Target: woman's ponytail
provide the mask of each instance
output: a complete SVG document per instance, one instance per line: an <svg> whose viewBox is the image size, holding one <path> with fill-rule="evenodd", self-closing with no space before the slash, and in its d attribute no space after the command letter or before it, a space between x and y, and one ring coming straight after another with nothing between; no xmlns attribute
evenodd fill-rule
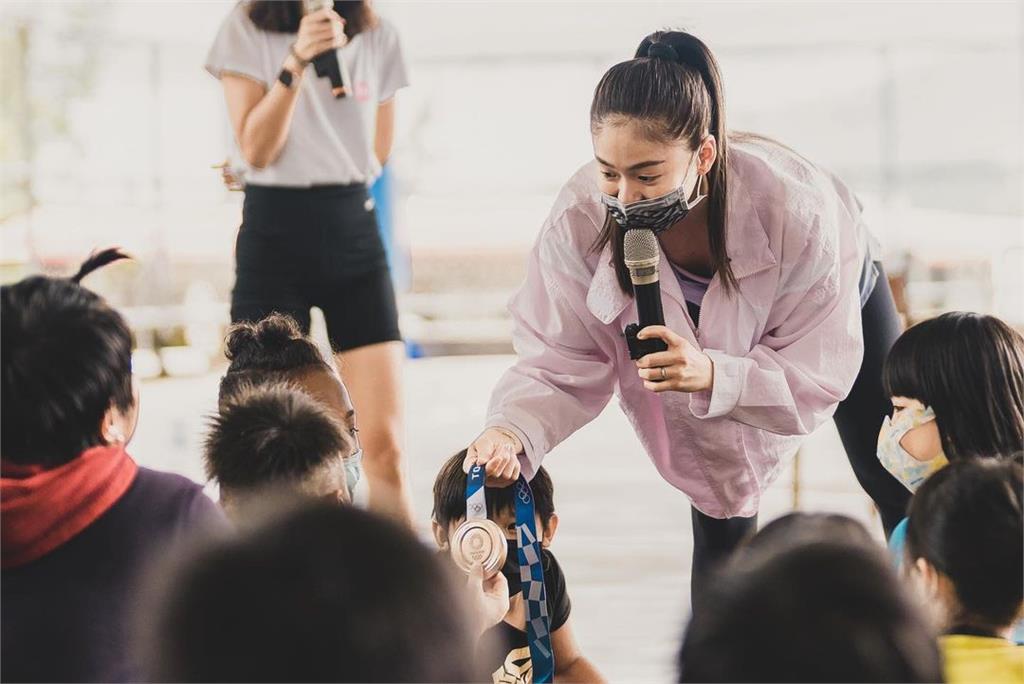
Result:
<svg viewBox="0 0 1024 684"><path fill-rule="evenodd" d="M713 268L720 276L726 293L738 287L726 250L727 220L728 150L722 77L716 60L707 46L693 34L677 31L653 32L640 43L633 60L616 65L607 72L596 89L591 111L591 128L596 132L610 115L628 116L646 121L652 136L665 142L685 140L695 151L709 133L715 137L718 156L706 176L709 185L708 208L709 241ZM630 294L632 289L621 251L621 233L613 221L607 221L593 247L600 250L608 243L612 244L620 287Z"/></svg>

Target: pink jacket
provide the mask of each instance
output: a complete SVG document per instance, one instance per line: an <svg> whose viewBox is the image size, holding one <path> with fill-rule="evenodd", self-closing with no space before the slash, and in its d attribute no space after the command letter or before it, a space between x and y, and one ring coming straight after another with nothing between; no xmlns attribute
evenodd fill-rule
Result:
<svg viewBox="0 0 1024 684"><path fill-rule="evenodd" d="M850 390L861 365L863 347L858 280L869 241L856 198L840 181L787 149L765 141L744 141L730 145L727 250L740 289L727 296L717 275L707 289L697 330L690 321L679 285L663 255L660 271L666 325L712 357L715 368L713 389L695 393L646 391L629 356L621 330L637 318L635 303L618 286L608 246L598 255L589 250L605 218L592 162L576 173L561 191L531 253L525 282L510 302L517 360L494 387L486 425L504 427L518 434L526 449L521 466L529 478L550 450L600 413L614 393L661 476L688 496L695 507L713 517L751 516L758 511L760 497L808 433L830 418Z"/></svg>

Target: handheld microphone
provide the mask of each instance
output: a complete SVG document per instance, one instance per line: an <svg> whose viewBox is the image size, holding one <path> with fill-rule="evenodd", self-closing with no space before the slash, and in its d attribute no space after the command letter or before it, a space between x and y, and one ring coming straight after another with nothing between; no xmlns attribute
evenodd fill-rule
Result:
<svg viewBox="0 0 1024 684"><path fill-rule="evenodd" d="M316 73L318 77L326 77L330 80L332 94L338 99L348 96L348 89L346 85L351 81L344 61L335 49L330 49L312 58L312 62ZM331 10L334 5L333 0L303 0L305 13L309 14L326 8Z"/></svg>
<svg viewBox="0 0 1024 684"><path fill-rule="evenodd" d="M639 331L645 327L653 325L664 325L664 317L661 299L658 268L660 261L660 251L655 233L648 229L629 229L624 235L624 262L629 271L638 312L638 322L627 325L624 331L630 352L630 358L636 360L648 354L667 350L667 345L658 338L642 340L636 338Z"/></svg>

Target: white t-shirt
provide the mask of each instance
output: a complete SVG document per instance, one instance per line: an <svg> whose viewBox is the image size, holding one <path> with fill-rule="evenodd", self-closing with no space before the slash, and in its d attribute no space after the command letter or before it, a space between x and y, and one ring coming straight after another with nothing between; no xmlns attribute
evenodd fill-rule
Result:
<svg viewBox="0 0 1024 684"><path fill-rule="evenodd" d="M407 73L397 32L385 19L378 17L377 25L353 37L338 53L348 70L352 82L348 96L337 100L331 93L329 79L317 77L313 65L307 67L286 141L278 158L264 169L255 169L246 165L235 140L229 156L232 167L241 172L245 182L260 185L302 187L325 184L372 183L382 170L374 151L377 105L392 98L397 90L408 85ZM222 24L206 59L206 69L218 79L226 72L251 78L261 83L269 90L277 79L296 34L264 31L256 27L249 18L249 2L237 3Z"/></svg>

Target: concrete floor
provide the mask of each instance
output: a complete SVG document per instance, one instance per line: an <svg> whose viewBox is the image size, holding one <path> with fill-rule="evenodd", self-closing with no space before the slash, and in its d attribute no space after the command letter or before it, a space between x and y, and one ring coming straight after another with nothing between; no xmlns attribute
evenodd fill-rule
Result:
<svg viewBox="0 0 1024 684"><path fill-rule="evenodd" d="M545 461L555 483L555 502L562 521L553 548L566 574L573 606L572 621L583 651L612 681L651 682L673 681L674 657L688 610L689 567L692 544L688 506L685 496L662 480L640 447L614 401L603 414L552 452ZM405 378L408 468L417 519L425 540L429 521L431 484L441 462L470 441L480 430L491 386L513 359L504 355L421 359L407 362ZM142 384L140 424L130 451L143 465L178 472L202 482L200 452L206 418L214 408L218 375L212 374L199 377L150 381ZM806 440L800 463L800 509L843 512L864 521L880 538L881 532L869 500L856 483L831 423ZM765 496L760 519L762 523L793 509L793 466L789 467Z"/></svg>

